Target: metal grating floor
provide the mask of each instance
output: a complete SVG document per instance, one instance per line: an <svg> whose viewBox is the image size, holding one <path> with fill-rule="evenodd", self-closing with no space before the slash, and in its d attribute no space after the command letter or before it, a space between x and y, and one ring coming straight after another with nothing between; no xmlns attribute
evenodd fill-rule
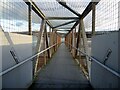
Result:
<svg viewBox="0 0 120 90"><path fill-rule="evenodd" d="M33 84L30 88L30 89L35 88L91 88L91 87L88 80L86 78L83 74L83 73L74 61L72 57L72 56L67 48L64 43L62 43L53 57L47 66L42 69L39 74L36 81Z"/></svg>

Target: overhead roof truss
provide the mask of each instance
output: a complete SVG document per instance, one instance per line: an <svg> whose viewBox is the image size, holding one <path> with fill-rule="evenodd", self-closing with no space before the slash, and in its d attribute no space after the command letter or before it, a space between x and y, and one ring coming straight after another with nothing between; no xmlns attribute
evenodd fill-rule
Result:
<svg viewBox="0 0 120 90"><path fill-rule="evenodd" d="M82 19L87 16L90 11L92 10L92 6L95 5L97 5L98 4L100 0L95 1L93 0L90 2L81 15L77 12L71 8L66 4L66 2L60 0L56 0L58 3L73 13L78 17L46 17L44 14L32 0L24 0L24 1L27 5L31 4L32 6L33 11L39 16L43 19L47 21L46 22L51 28L55 28L70 24L71 23L76 22L68 33L70 33L70 31L72 31L79 23L81 17ZM49 20L74 20L69 22L68 22L55 26L53 26ZM57 30L59 29L54 29Z"/></svg>

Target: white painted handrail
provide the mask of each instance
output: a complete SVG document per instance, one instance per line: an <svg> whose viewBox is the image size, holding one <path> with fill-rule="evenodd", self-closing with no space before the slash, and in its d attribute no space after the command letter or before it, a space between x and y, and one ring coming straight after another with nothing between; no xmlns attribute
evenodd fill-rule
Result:
<svg viewBox="0 0 120 90"><path fill-rule="evenodd" d="M95 58L91 56L90 57L87 53L83 52L75 47L74 47L71 45L67 42L65 42L71 46L73 47L71 48L73 48L80 52L92 60L89 61L94 61L95 62L104 68L109 71L113 74L120 78L120 73L119 73L105 65L100 62Z"/></svg>
<svg viewBox="0 0 120 90"><path fill-rule="evenodd" d="M60 43L57 43L47 48L42 51L41 51L38 53L28 58L17 64L12 67L5 70L1 72L0 71L0 76L1 76L7 73L20 66L29 61L38 55L39 55L46 51L59 44Z"/></svg>

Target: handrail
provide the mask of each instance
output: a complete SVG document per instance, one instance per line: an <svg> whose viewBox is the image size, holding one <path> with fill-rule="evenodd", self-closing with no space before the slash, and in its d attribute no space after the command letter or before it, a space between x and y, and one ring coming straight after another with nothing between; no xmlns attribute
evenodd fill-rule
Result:
<svg viewBox="0 0 120 90"><path fill-rule="evenodd" d="M65 43L69 44L71 46L72 46L72 48L73 48L80 52L92 60L88 60L92 62L93 60L95 62L104 68L109 71L113 74L120 78L120 74L114 70L107 66L98 61L97 59L93 57L88 55L87 53L83 52L75 47L74 47L70 44L68 42Z"/></svg>
<svg viewBox="0 0 120 90"><path fill-rule="evenodd" d="M57 43L47 48L42 51L38 52L37 54L33 55L19 63L10 68L7 69L1 72L0 71L0 76L1 76L9 72L23 64L29 61L38 55L39 55L46 51L59 44L60 43Z"/></svg>

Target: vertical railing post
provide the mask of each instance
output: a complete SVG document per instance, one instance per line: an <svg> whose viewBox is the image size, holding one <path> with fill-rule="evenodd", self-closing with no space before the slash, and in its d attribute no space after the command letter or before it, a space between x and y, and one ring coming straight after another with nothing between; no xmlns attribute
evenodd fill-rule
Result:
<svg viewBox="0 0 120 90"><path fill-rule="evenodd" d="M56 30L54 33L54 45L56 42ZM55 51L54 52L56 51L56 45L54 48Z"/></svg>
<svg viewBox="0 0 120 90"><path fill-rule="evenodd" d="M57 34L57 43L59 43L59 36ZM57 47L58 49L58 44Z"/></svg>
<svg viewBox="0 0 120 90"><path fill-rule="evenodd" d="M79 50L81 50L81 24L79 24L79 34L78 32L79 36L79 40L78 45ZM79 55L78 59L79 61L79 67L81 65L81 61L82 61L81 57L81 53L79 52L78 51Z"/></svg>
<svg viewBox="0 0 120 90"><path fill-rule="evenodd" d="M55 32L55 43L57 43L57 34ZM57 51L57 44L55 47L55 51Z"/></svg>
<svg viewBox="0 0 120 90"><path fill-rule="evenodd" d="M67 40L67 36L65 36L65 43L67 47L66 41L67 42L66 38Z"/></svg>
<svg viewBox="0 0 120 90"><path fill-rule="evenodd" d="M71 32L71 51L72 53L72 49L73 37L73 29Z"/></svg>
<svg viewBox="0 0 120 90"><path fill-rule="evenodd" d="M74 37L74 48L76 46L76 28L75 26ZM74 57L75 59L75 54L76 50L74 49Z"/></svg>
<svg viewBox="0 0 120 90"><path fill-rule="evenodd" d="M69 50L71 46L70 45L71 37L70 36L70 32L69 35Z"/></svg>
<svg viewBox="0 0 120 90"><path fill-rule="evenodd" d="M55 44L55 31L53 31L53 44ZM54 53L55 51L55 45L53 51Z"/></svg>
<svg viewBox="0 0 120 90"><path fill-rule="evenodd" d="M71 31L69 35L70 39L70 44L69 42L70 46L70 51L71 49Z"/></svg>
<svg viewBox="0 0 120 90"><path fill-rule="evenodd" d="M67 46L69 49L69 33L67 36Z"/></svg>
<svg viewBox="0 0 120 90"><path fill-rule="evenodd" d="M41 52L40 51L42 43L43 36L45 27L45 20L42 20L40 30L38 34L38 37L36 46L35 53ZM36 58L35 64L34 75L36 75L37 71L38 64L39 60L39 54Z"/></svg>
<svg viewBox="0 0 120 90"><path fill-rule="evenodd" d="M44 39L43 40L44 44L44 48L46 48L46 32L44 30ZM42 54L44 54L44 65L48 64L47 63L47 61L46 54L47 56L46 51ZM46 26L45 25L45 27L46 27ZM46 30L46 29L45 28L45 30Z"/></svg>
<svg viewBox="0 0 120 90"><path fill-rule="evenodd" d="M83 19L80 20L80 24L81 24L81 34L82 34L82 38L83 38L84 51L88 55L90 54L88 53L88 42L87 42L87 36L86 36L85 27L84 27L84 22L83 22ZM86 67L87 70L88 70L88 73L89 73L90 69L89 66L90 66L89 58L86 56L86 61L84 61L84 64ZM88 69L89 69L89 70Z"/></svg>
<svg viewBox="0 0 120 90"><path fill-rule="evenodd" d="M94 4L92 4L92 36L95 35L95 17L96 9L96 5Z"/></svg>
<svg viewBox="0 0 120 90"><path fill-rule="evenodd" d="M54 40L55 35L55 31L53 29L52 34L52 45L55 44L55 38ZM52 49L53 54L55 51L55 45Z"/></svg>
<svg viewBox="0 0 120 90"><path fill-rule="evenodd" d="M72 46L74 47L74 39L75 41L74 34L74 30L73 28L72 35ZM72 49L72 54L74 58L74 49L73 47Z"/></svg>
<svg viewBox="0 0 120 90"><path fill-rule="evenodd" d="M45 39L46 43L46 45L47 49L49 47L48 38L47 25L45 23L45 37L46 41ZM48 56L49 59L50 57L50 53L49 49L47 50Z"/></svg>
<svg viewBox="0 0 120 90"><path fill-rule="evenodd" d="M79 24L78 32L77 35L77 39L76 48L78 49L80 41L81 35L81 28L80 30L81 24ZM77 58L78 50L76 50L75 53L75 58Z"/></svg>
<svg viewBox="0 0 120 90"><path fill-rule="evenodd" d="M30 4L29 2L28 9L28 30L29 28L28 33L30 35L32 35L32 26L31 28L32 22L32 14L31 16L32 12L31 14L32 8L31 2Z"/></svg>
<svg viewBox="0 0 120 90"><path fill-rule="evenodd" d="M70 46L69 44L70 51L71 49L71 31L69 34L69 38L70 40L69 42Z"/></svg>
<svg viewBox="0 0 120 90"><path fill-rule="evenodd" d="M50 41L50 46L52 46L53 43L51 42L53 42L52 37L52 28L50 26L50 39L49 43ZM52 48L50 49L50 53L51 55L49 56L52 56L53 52L52 54Z"/></svg>
<svg viewBox="0 0 120 90"><path fill-rule="evenodd" d="M70 50L70 44L69 46L70 42L70 34L68 34L68 42L69 44L68 45Z"/></svg>

